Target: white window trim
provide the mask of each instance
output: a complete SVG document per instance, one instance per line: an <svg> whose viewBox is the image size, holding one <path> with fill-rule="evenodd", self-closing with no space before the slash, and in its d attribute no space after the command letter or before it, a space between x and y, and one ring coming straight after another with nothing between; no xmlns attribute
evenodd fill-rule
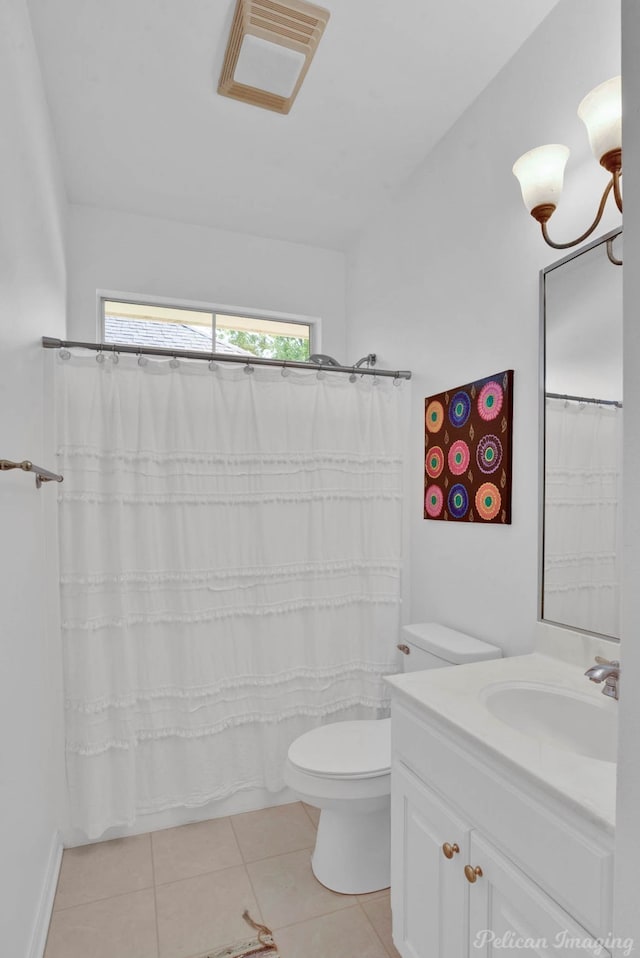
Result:
<svg viewBox="0 0 640 958"><path fill-rule="evenodd" d="M214 304L209 302L156 296L137 293L98 289L96 293L96 342L105 342L104 309L104 301L119 301L127 303L174 308L178 309L182 308L207 312L287 323L309 326L309 355L322 352L321 331L321 317L286 313L227 304Z"/></svg>

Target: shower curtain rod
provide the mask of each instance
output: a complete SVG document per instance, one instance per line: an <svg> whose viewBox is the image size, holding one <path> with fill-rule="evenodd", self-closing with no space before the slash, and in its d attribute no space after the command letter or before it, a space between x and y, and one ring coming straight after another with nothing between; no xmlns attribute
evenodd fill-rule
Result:
<svg viewBox="0 0 640 958"><path fill-rule="evenodd" d="M619 408L623 408L623 404L621 401L597 399L593 398L561 394L550 392L545 392L545 397L592 404L613 406Z"/></svg>
<svg viewBox="0 0 640 958"><path fill-rule="evenodd" d="M42 483L51 481L62 482L63 476L38 466L28 460L17 462L0 458L0 471L6 471L15 469L19 469L26 472L30 472L35 474L35 480L36 488L40 488Z"/></svg>
<svg viewBox="0 0 640 958"><path fill-rule="evenodd" d="M94 343L77 341L69 341L43 336L41 341L44 349L82 348L100 352L125 353L154 356L234 363L249 366L266 366L298 369L337 372L360 376L391 377L395 379L411 379L412 373L407 370L384 370L320 363L269 359L257 357L222 353L160 348L115 344Z"/></svg>

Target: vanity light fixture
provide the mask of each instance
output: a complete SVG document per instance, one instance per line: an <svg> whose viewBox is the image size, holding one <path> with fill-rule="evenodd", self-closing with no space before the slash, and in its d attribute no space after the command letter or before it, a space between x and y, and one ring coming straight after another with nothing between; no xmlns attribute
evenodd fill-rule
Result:
<svg viewBox="0 0 640 958"><path fill-rule="evenodd" d="M238 0L231 28L217 93L266 109L285 114L289 112L310 65L330 15L329 11L303 0Z"/></svg>
<svg viewBox="0 0 640 958"><path fill-rule="evenodd" d="M596 159L612 175L602 194L595 219L586 231L575 240L565 243L557 243L550 239L547 229L547 223L557 206L563 186L564 169L570 152L566 146L555 144L541 146L526 153L514 163L513 172L519 181L525 206L530 213L541 225L542 234L547 244L556 249L566 249L577 245L591 235L601 221L609 195L613 191L615 202L621 213L623 208L620 184L622 175L621 92L621 76L605 81L587 94L578 106L578 115L586 126L591 148ZM607 241L607 256L616 265L623 265L613 254L612 243Z"/></svg>

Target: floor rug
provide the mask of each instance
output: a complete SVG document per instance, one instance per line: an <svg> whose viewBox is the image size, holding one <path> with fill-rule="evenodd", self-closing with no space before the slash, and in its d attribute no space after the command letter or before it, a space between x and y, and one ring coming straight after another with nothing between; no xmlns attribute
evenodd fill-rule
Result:
<svg viewBox="0 0 640 958"><path fill-rule="evenodd" d="M200 958L279 958L278 952L271 933L267 927L254 922L246 910L242 916L248 924L258 932L257 937L207 953Z"/></svg>

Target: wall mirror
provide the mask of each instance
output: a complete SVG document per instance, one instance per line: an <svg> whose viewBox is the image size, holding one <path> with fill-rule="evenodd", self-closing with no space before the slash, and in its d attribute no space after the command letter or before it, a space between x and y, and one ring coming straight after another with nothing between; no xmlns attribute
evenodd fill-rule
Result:
<svg viewBox="0 0 640 958"><path fill-rule="evenodd" d="M622 259L622 230L616 230L553 264L541 272L541 323L543 403L542 424L543 477L541 552L541 618L554 623L618 639L620 635L619 619L621 547L622 383L622 266L613 265L607 255L607 240L616 257Z"/></svg>

